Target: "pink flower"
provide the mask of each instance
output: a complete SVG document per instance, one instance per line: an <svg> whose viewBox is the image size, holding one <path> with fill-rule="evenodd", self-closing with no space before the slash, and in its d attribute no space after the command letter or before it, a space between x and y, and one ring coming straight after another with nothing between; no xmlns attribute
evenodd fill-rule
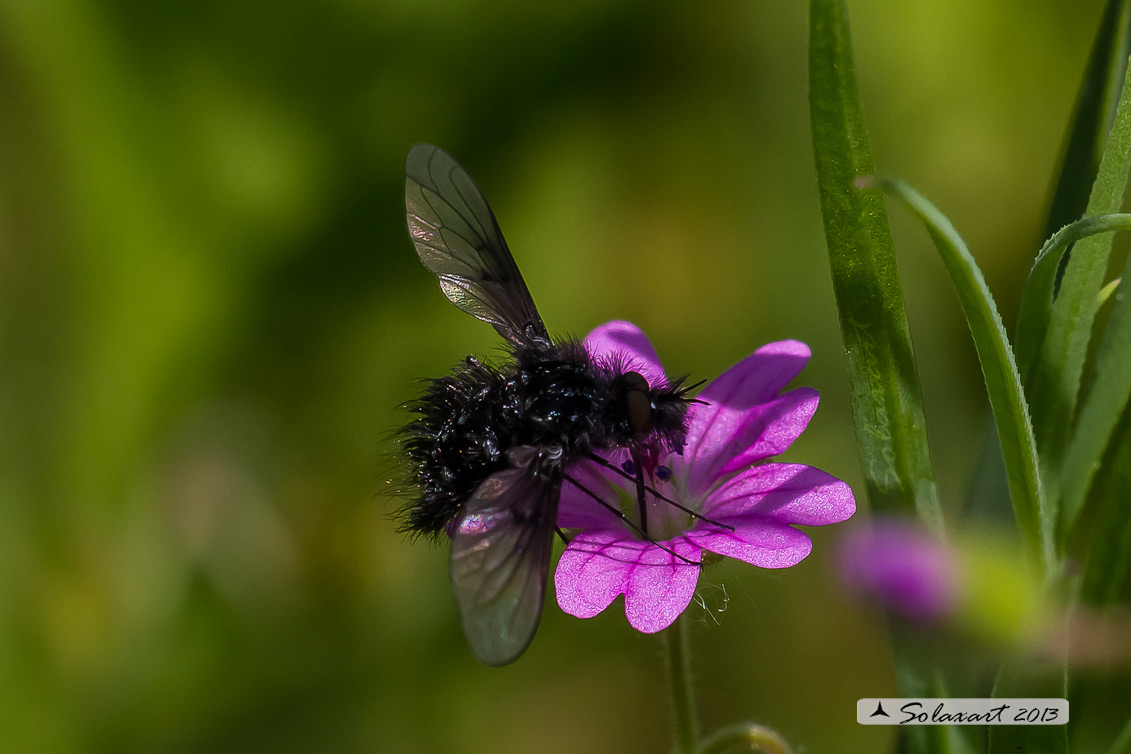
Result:
<svg viewBox="0 0 1131 754"><path fill-rule="evenodd" d="M768 461L788 448L806 427L818 404L818 392L804 387L780 393L808 362L809 348L796 340L767 344L708 384L689 408L687 440L681 454L668 454L645 476L648 487L694 513L684 511L650 493L646 495L647 538L570 482L563 486L558 519L559 527L581 530L569 543L554 572L557 601L562 610L581 619L598 615L623 593L628 621L635 629L651 634L669 626L687 607L695 593L703 550L770 569L796 565L810 553L812 542L793 525L822 525L846 521L856 510L849 485L813 467ZM653 385L666 379L658 357L643 332L628 322L609 322L591 332L584 345L595 358L613 360L639 372ZM639 527L640 517L634 483L591 462L569 468L569 476L605 501L618 501L620 510ZM627 452L607 459L618 465L627 460Z"/></svg>
<svg viewBox="0 0 1131 754"><path fill-rule="evenodd" d="M953 614L957 606L960 589L958 554L916 523L895 519L872 520L871 525L850 530L838 543L839 574L846 586L855 594L873 599L894 612L923 624L936 622Z"/></svg>

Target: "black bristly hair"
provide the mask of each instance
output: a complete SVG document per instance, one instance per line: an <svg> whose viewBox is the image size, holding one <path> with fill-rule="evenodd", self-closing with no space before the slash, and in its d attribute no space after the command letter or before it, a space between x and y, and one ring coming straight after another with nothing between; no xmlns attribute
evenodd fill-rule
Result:
<svg viewBox="0 0 1131 754"><path fill-rule="evenodd" d="M470 356L455 366L449 375L426 381L422 396L405 405L414 417L400 432L400 444L407 459L409 480L420 489L420 496L399 509L400 531L414 535L436 536L457 516L463 504L482 480L506 467L505 446L498 436L498 399L503 378L497 370Z"/></svg>

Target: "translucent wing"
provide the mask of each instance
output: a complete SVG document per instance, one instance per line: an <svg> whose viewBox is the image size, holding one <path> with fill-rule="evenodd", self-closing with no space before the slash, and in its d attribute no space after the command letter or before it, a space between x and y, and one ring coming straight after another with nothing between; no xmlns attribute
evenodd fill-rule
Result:
<svg viewBox="0 0 1131 754"><path fill-rule="evenodd" d="M465 505L452 541L450 573L454 591L462 617L464 633L475 656L485 664L499 666L512 662L524 652L536 631L542 610L561 484L560 479L512 468L492 475L482 482Z"/></svg>
<svg viewBox="0 0 1131 754"><path fill-rule="evenodd" d="M411 148L406 159L406 209L409 232L422 263L438 277L441 288L449 300L462 310L493 325L502 337L515 344L549 343L549 336L485 197L465 170L449 155L438 147L420 144Z"/></svg>

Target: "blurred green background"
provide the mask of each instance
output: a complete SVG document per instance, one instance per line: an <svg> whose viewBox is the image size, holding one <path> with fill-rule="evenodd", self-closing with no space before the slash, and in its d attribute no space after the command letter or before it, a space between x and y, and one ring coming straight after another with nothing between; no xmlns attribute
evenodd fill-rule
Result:
<svg viewBox="0 0 1131 754"><path fill-rule="evenodd" d="M821 230L807 119L804 2L493 2L4 0L0 4L0 750L28 752L663 752L671 740L659 641L629 630L619 607L583 623L549 605L538 638L520 662L501 670L478 666L464 645L446 575L446 549L403 540L388 517L389 439L421 377L439 375L467 353L498 354L494 331L451 307L416 259L404 228L402 159L412 142L437 142L461 160L488 194L550 330L578 334L612 318L632 319L649 333L670 370L708 379L770 339L801 338L815 351L801 382L822 390L822 409L788 456L859 483L845 373ZM1067 118L1100 13L1100 0L857 0L850 3L863 97L879 169L908 179L931 197L965 234L1010 322L1042 220ZM704 575L693 640L705 727L751 718L778 728L801 751L878 751L889 742L887 731L854 724L856 698L897 694L883 621L841 596L830 564L837 531L813 530L814 555L781 573L725 563ZM892 213L942 496L951 512L959 505L986 411L976 360L950 286L923 232L898 212Z"/></svg>

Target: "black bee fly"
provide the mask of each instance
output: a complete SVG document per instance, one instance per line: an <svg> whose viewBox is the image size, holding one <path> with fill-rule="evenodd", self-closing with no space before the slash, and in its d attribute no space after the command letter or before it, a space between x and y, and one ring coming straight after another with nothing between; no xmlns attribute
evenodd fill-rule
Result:
<svg viewBox="0 0 1131 754"><path fill-rule="evenodd" d="M488 204L468 173L447 153L432 145L415 145L408 153L405 166L407 227L421 261L437 277L443 293L458 308L492 325L506 342L512 359L493 367L469 355L446 376L428 381L421 397L408 405L413 417L401 437L411 480L419 487L419 496L402 509L403 530L415 534L451 536L450 575L466 637L476 658L489 665L508 665L525 651L535 633L542 610L561 488L573 464L589 459L625 476L629 475L596 454L600 450L628 449L640 503L645 493L643 470L664 450L680 450L684 444L689 389L679 381L652 387L642 375L623 366L592 358L577 340L552 341ZM624 514L578 484L579 488L623 518ZM647 522L634 523L625 523L643 534Z"/></svg>

